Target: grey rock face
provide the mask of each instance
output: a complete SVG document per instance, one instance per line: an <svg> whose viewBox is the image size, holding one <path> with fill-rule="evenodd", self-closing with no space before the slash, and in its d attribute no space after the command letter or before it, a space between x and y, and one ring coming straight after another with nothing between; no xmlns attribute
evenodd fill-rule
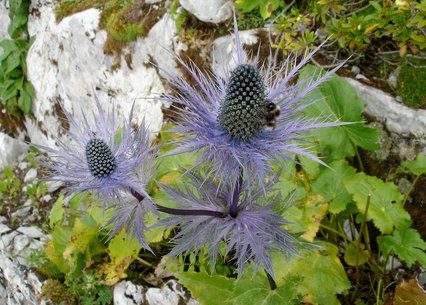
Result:
<svg viewBox="0 0 426 305"><path fill-rule="evenodd" d="M158 63L160 67L165 64L168 69L176 65L172 59L173 37L175 33L174 22L165 16L152 28L147 37L129 44L123 51L123 55L118 59L105 54L103 49L107 36L106 30L98 30L100 12L94 8L67 17L56 23L53 3L43 3L39 0L34 2L33 6L38 8L39 12L38 16L29 16L29 35L35 35L36 39L28 54L28 77L34 86L37 94L33 104L34 117L25 120L30 139L35 143L53 147L56 139L64 134L61 105L75 117L77 122L82 121L83 111L92 122L91 114L96 109L94 97L95 92L105 110L113 108L118 122L128 117L132 106L135 101L133 123L140 124L144 118L145 123L153 134L161 129L162 121L162 102L155 98L165 90L157 69L150 64L150 60ZM131 65L124 59L132 58ZM118 62L119 68L115 68ZM167 53L168 59L164 58Z"/></svg>
<svg viewBox="0 0 426 305"><path fill-rule="evenodd" d="M13 163L17 158L18 156L27 151L27 145L22 141L13 138L4 133L0 132L0 167L1 169L6 165Z"/></svg>
<svg viewBox="0 0 426 305"><path fill-rule="evenodd" d="M128 281L123 281L117 284L114 288L114 305L140 305L144 304L155 305L200 305L197 301L188 295L184 290L181 285L174 280L169 280L160 288L145 288L142 286L134 284Z"/></svg>
<svg viewBox="0 0 426 305"><path fill-rule="evenodd" d="M30 271L11 256L4 251L0 249L0 304L11 305L32 305L36 304L37 296L40 293L42 284L35 274Z"/></svg>
<svg viewBox="0 0 426 305"><path fill-rule="evenodd" d="M207 1L193 0L180 0L180 4L188 11L195 16L200 20L205 22L218 23L222 22L232 17L233 4L232 1L226 0L211 0Z"/></svg>
<svg viewBox="0 0 426 305"><path fill-rule="evenodd" d="M357 92L365 104L365 111L376 118L380 122L385 125L389 131L409 139L409 141L400 141L400 149L399 154L403 157L408 154L415 155L416 153L411 146L418 146L423 153L426 153L426 110L415 110L407 107L397 102L396 99L380 90L370 87L350 78L345 78Z"/></svg>

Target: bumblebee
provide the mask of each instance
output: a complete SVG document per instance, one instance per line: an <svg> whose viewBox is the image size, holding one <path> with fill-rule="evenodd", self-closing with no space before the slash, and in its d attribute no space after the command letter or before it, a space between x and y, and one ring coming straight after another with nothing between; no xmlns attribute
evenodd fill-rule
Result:
<svg viewBox="0 0 426 305"><path fill-rule="evenodd" d="M276 119L279 117L280 113L280 107L274 103L267 99L264 108L264 120L265 118L264 128L268 130L274 130L276 126Z"/></svg>

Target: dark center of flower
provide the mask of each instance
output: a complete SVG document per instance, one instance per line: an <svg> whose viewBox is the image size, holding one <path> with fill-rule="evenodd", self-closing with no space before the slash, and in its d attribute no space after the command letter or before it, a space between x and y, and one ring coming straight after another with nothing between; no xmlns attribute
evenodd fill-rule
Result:
<svg viewBox="0 0 426 305"><path fill-rule="evenodd" d="M262 76L255 66L247 64L241 64L231 72L231 76L227 85L225 98L218 117L218 123L226 132L235 138L241 140L245 140L254 136L264 129L265 119L265 108L266 104L265 89Z"/></svg>
<svg viewBox="0 0 426 305"><path fill-rule="evenodd" d="M116 166L115 159L110 148L103 140L96 138L90 140L86 146L86 156L89 168L93 176L99 178L105 177L111 174L115 170Z"/></svg>

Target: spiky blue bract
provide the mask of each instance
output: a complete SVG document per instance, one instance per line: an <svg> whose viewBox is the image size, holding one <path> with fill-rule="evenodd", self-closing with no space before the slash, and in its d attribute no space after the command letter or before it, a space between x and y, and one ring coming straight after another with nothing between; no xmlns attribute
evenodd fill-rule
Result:
<svg viewBox="0 0 426 305"><path fill-rule="evenodd" d="M289 56L283 64L278 63L273 53L263 62L257 57L251 60L247 59L242 49L236 21L234 31L237 55L234 66L224 67L225 72L222 76L218 67L213 66L213 72L209 74L203 73L200 68L177 57L180 64L194 80L194 86L183 77L169 73L175 93L165 98L166 100L183 106L177 111L182 119L178 121L179 126L171 131L181 133L186 136L177 140L178 147L168 154L175 154L196 151L200 152L200 164L206 162L211 165L212 173L230 181L236 181L242 171L246 177L262 182L267 174L271 174L273 170L271 164L280 163L286 160L296 162L294 155L302 155L325 165L321 160L299 144L307 141L306 132L317 129L345 124L340 122L330 122L328 117L306 117L303 113L306 108L315 103L315 99L309 100L309 93L320 85L341 66L339 66L321 76L314 76L310 79L294 83L299 71L308 62L321 46L306 55L299 62L296 55ZM239 124L232 124L233 115L221 109L228 104L237 108L235 94L238 88L232 78L241 67L255 67L260 73L252 73L254 87L248 92L259 97L259 101L251 101L249 110L255 115L263 113L259 109L272 102L279 106L281 114L276 120L276 127L268 129L257 126L246 126L252 124L262 124L262 118L248 120L240 124L246 131L235 131ZM262 86L258 84L257 75L261 77L264 87L263 93ZM235 119L241 119L241 115L236 112Z"/></svg>
<svg viewBox="0 0 426 305"><path fill-rule="evenodd" d="M57 139L58 149L46 147L39 147L47 153L47 158L42 160L41 164L49 169L49 179L65 183L68 194L76 193L91 190L102 195L106 200L119 197L121 192L136 188L143 196L148 197L146 186L150 181L154 157L147 131L143 123L134 130L131 125L133 109L126 120L121 124L117 124L113 110L106 112L102 109L100 102L96 97L97 113L93 113L93 124L90 124L84 110L82 122L76 122L72 115L65 110L64 111L70 127L67 135L70 141Z"/></svg>
<svg viewBox="0 0 426 305"><path fill-rule="evenodd" d="M140 245L145 249L152 251L146 240L144 233L147 228L145 221L145 217L148 212L157 214L155 206L150 197L145 198L141 201L139 201L135 198L131 197L132 198L122 198L110 207L113 209L112 215L104 227L108 229L108 235L110 239L123 229L124 229L127 235L137 239Z"/></svg>
<svg viewBox="0 0 426 305"><path fill-rule="evenodd" d="M230 215L230 206L235 197L235 183L220 187L211 179L193 174L188 174L191 180L180 189L173 189L164 185L163 187L173 201L178 203L186 210L207 210L224 213L224 217L183 215L173 215L161 221L158 225L171 226L177 226L179 230L173 241L175 245L169 255L176 255L193 253L197 254L202 247L206 245L211 267L213 270L219 255L232 254L238 269L238 276L242 275L246 264L250 261L254 263L255 267L262 267L274 278L274 273L270 251L275 250L284 252L286 256L299 253L294 246L297 240L281 227L287 223L284 219L273 211L275 206L284 204L276 194L267 197L264 188L269 191L274 184L270 183L263 187L259 185L249 188L247 183L243 184L239 192L239 202L236 217ZM226 253L221 253L221 242L226 244Z"/></svg>

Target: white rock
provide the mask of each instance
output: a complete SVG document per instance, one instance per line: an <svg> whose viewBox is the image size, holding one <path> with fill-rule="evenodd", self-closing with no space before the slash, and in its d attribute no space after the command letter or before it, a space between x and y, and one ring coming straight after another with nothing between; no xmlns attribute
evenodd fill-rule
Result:
<svg viewBox="0 0 426 305"><path fill-rule="evenodd" d="M19 235L15 237L13 241L13 249L12 253L15 254L17 254L21 252L26 246L30 244L30 240L31 241L29 237L24 235Z"/></svg>
<svg viewBox="0 0 426 305"><path fill-rule="evenodd" d="M35 88L36 98L33 102L33 118L25 118L29 136L32 142L52 147L56 144L54 139L64 133L60 121L60 104L73 115L78 123L82 121L82 112L89 114L89 121L93 121L91 114L96 109L93 94L94 87L104 109L109 109L113 106L117 122L126 119L135 100L134 117L135 123L141 123L143 118L151 131L156 132L160 130L162 123L162 102L154 98L165 91L163 84L155 68L147 64L152 57L160 66L168 61L162 59L169 49L167 57L171 58L174 30L173 21L164 17L152 29L146 38L130 44L123 52L120 63L120 68L116 70L112 67L115 62L114 56L105 55L103 48L108 33L98 30L100 12L94 8L67 17L57 24L55 18L54 3L41 3L37 0L32 3L40 12L39 16L30 15L28 27L30 35L35 35L36 39L27 56L28 76ZM125 61L125 56L133 58L130 68Z"/></svg>
<svg viewBox="0 0 426 305"><path fill-rule="evenodd" d="M31 168L26 174L24 178L24 182L27 183L32 182L37 176L37 170L35 168Z"/></svg>
<svg viewBox="0 0 426 305"><path fill-rule="evenodd" d="M379 90L363 84L350 78L344 78L348 81L361 97L365 105L365 111L371 115L375 116L379 120L384 123L389 131L401 134L406 133L411 134L418 138L424 138L426 134L426 110L421 109L417 110L412 109L398 103L396 101L393 97Z"/></svg>
<svg viewBox="0 0 426 305"><path fill-rule="evenodd" d="M0 235L1 235L10 231L12 230L9 228L9 227L2 223L0 223Z"/></svg>
<svg viewBox="0 0 426 305"><path fill-rule="evenodd" d="M16 161L17 156L18 156L22 153L27 151L27 145L22 141L13 138L4 133L0 132L0 168L2 168L6 165L9 165Z"/></svg>
<svg viewBox="0 0 426 305"><path fill-rule="evenodd" d="M180 297L172 290L167 286L166 285L161 288L151 288L147 290L146 295L147 303L151 305L178 305Z"/></svg>
<svg viewBox="0 0 426 305"><path fill-rule="evenodd" d="M26 217L31 214L32 206L28 206L23 208L22 208L12 213L12 217L19 217L21 218Z"/></svg>
<svg viewBox="0 0 426 305"><path fill-rule="evenodd" d="M24 204L23 206L25 207L29 207L33 205L32 199L30 198L28 198ZM26 192L27 188L27 186L26 184L23 188L23 192Z"/></svg>
<svg viewBox="0 0 426 305"><path fill-rule="evenodd" d="M7 39L9 39L10 38L7 30L10 22L10 19L8 14L8 10L5 5L6 5L7 1L0 1L0 21L1 19L0 26L0 40ZM3 52L2 48L0 48L0 54L4 53Z"/></svg>
<svg viewBox="0 0 426 305"><path fill-rule="evenodd" d="M400 72L400 68L398 67L390 74L387 80L388 84L393 88L396 89L397 87L397 82L398 76Z"/></svg>
<svg viewBox="0 0 426 305"><path fill-rule="evenodd" d="M355 75L359 74L361 70L360 69L359 67L354 65L354 66L351 67L351 72L355 74Z"/></svg>
<svg viewBox="0 0 426 305"><path fill-rule="evenodd" d="M28 162L20 162L18 165L18 167L20 170L24 170L28 168L29 164Z"/></svg>
<svg viewBox="0 0 426 305"><path fill-rule="evenodd" d="M0 216L0 223L3 223L7 221L7 218L4 216Z"/></svg>
<svg viewBox="0 0 426 305"><path fill-rule="evenodd" d="M20 234L16 231L13 231L9 233L1 236L0 239L0 249L5 249L9 247L16 236Z"/></svg>
<svg viewBox="0 0 426 305"><path fill-rule="evenodd" d="M52 199L52 196L49 194L46 195L42 197L43 201L48 202Z"/></svg>
<svg viewBox="0 0 426 305"><path fill-rule="evenodd" d="M360 80L369 81L369 79L365 76L362 74L357 74L355 77L356 80Z"/></svg>
<svg viewBox="0 0 426 305"><path fill-rule="evenodd" d="M136 285L129 281L122 281L114 287L113 295L114 305L135 305L144 304L143 286Z"/></svg>
<svg viewBox="0 0 426 305"><path fill-rule="evenodd" d="M217 38L213 43L213 49L211 55L214 66L221 77L225 77L229 74L227 69L232 69L236 67L237 63L237 57L235 39L234 35L229 35ZM258 43L259 39L256 35L256 30L251 30L247 31L240 31L240 40L243 45L252 45ZM244 58L246 55L243 51Z"/></svg>
<svg viewBox="0 0 426 305"><path fill-rule="evenodd" d="M180 4L188 11L195 16L200 20L205 22L218 23L222 22L231 18L233 13L233 5L232 1L226 0L212 0L208 1L192 0L180 0Z"/></svg>
<svg viewBox="0 0 426 305"><path fill-rule="evenodd" d="M31 238L42 238L46 236L39 228L34 226L28 227L22 227L22 226L18 228L17 231Z"/></svg>
<svg viewBox="0 0 426 305"><path fill-rule="evenodd" d="M37 297L40 293L42 284L35 274L31 272L24 266L20 265L18 261L14 259L8 254L3 251L0 251L0 304L11 305L38 304Z"/></svg>
<svg viewBox="0 0 426 305"><path fill-rule="evenodd" d="M48 193L52 193L56 191L61 187L63 186L63 183L59 181L47 181L46 184Z"/></svg>

